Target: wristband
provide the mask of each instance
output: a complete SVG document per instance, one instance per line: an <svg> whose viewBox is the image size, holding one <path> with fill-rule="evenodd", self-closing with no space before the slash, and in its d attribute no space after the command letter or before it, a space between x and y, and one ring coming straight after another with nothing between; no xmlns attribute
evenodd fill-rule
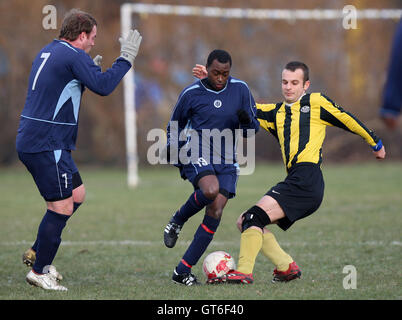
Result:
<svg viewBox="0 0 402 320"><path fill-rule="evenodd" d="M377 144L375 144L377 145L371 148L376 152L380 150L383 146L383 145L381 140L379 140Z"/></svg>

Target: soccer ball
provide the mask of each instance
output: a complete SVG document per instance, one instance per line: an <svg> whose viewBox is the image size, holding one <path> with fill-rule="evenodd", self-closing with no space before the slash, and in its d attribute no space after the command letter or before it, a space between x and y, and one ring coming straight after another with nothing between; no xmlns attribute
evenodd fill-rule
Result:
<svg viewBox="0 0 402 320"><path fill-rule="evenodd" d="M209 279L217 277L221 277L226 274L230 270L234 270L236 267L235 262L232 256L226 252L222 251L216 251L211 253L204 259L203 264L203 271L206 276Z"/></svg>

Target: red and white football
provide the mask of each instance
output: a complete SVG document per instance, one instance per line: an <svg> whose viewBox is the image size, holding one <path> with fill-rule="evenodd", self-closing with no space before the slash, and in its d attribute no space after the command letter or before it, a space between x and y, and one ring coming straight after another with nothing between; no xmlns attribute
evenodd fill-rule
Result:
<svg viewBox="0 0 402 320"><path fill-rule="evenodd" d="M211 253L204 259L203 264L203 271L206 276L209 279L217 277L221 277L226 274L230 270L236 269L235 261L232 256L228 253L224 251L216 251Z"/></svg>

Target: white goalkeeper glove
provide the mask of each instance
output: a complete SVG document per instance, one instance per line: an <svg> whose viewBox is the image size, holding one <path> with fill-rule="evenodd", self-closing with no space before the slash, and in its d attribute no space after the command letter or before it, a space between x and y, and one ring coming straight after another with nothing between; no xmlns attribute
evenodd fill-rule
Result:
<svg viewBox="0 0 402 320"><path fill-rule="evenodd" d="M134 61L136 56L137 56L142 39L142 37L138 31L136 30L130 30L126 39L125 39L121 37L119 39L121 46L121 55L119 56L130 62L131 65L133 66Z"/></svg>
<svg viewBox="0 0 402 320"><path fill-rule="evenodd" d="M97 55L93 60L94 64L97 66L101 67L102 57L103 56Z"/></svg>

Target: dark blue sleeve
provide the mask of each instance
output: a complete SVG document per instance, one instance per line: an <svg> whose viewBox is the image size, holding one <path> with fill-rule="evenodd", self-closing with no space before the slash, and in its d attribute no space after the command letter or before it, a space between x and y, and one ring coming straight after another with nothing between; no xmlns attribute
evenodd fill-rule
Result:
<svg viewBox="0 0 402 320"><path fill-rule="evenodd" d="M168 145L172 143L176 143L179 141L171 141L171 138L178 139L181 132L187 124L189 120L189 115L190 109L188 101L190 97L185 93L181 93L176 104L174 108L169 122L167 128L167 143ZM176 129L176 132L171 132Z"/></svg>
<svg viewBox="0 0 402 320"><path fill-rule="evenodd" d="M256 104L254 99L248 87L244 86L243 101L243 106L248 113L252 121L247 125L240 125L241 129L243 129L243 137L247 137L247 129L254 129L256 134L258 132L260 125L257 116Z"/></svg>
<svg viewBox="0 0 402 320"><path fill-rule="evenodd" d="M383 95L383 103L380 112L381 116L389 116L393 117L398 116L401 110L402 104L402 18L397 28L394 38L387 77Z"/></svg>
<svg viewBox="0 0 402 320"><path fill-rule="evenodd" d="M100 67L95 65L93 61L88 54L81 52L77 58L72 63L72 71L76 79L80 81L86 87L92 91L102 96L107 96L114 90L131 67L131 64L126 60L122 58L118 58L109 69L104 72L102 72Z"/></svg>

